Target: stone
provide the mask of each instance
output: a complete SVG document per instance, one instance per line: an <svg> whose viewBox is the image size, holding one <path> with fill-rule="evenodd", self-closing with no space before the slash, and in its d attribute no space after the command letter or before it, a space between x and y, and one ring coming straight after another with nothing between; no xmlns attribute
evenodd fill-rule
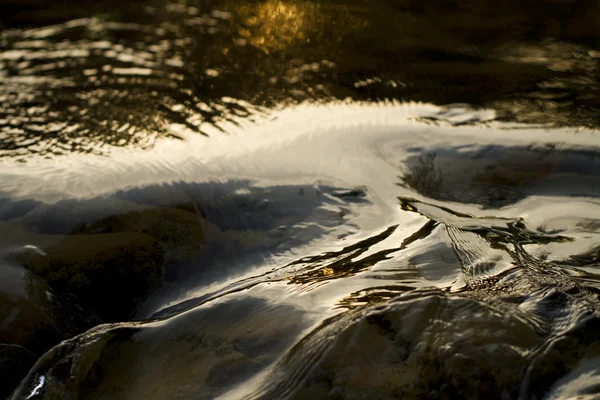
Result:
<svg viewBox="0 0 600 400"><path fill-rule="evenodd" d="M125 320L132 316L139 302L161 283L162 275L162 268L164 261L163 251L155 240L146 234L136 233L107 233L109 234L67 235L60 242L45 249L45 254L25 254L16 258L28 269L44 279L57 291L74 295L106 322Z"/></svg>
<svg viewBox="0 0 600 400"><path fill-rule="evenodd" d="M20 381L39 357L54 345L86 330L101 322L90 311L86 310L71 299L58 296L45 281L20 267L3 261L0 265L0 377L0 398L5 398Z"/></svg>

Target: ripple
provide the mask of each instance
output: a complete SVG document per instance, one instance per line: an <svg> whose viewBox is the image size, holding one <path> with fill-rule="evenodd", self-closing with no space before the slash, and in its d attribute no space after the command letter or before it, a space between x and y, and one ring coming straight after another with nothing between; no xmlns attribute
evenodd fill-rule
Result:
<svg viewBox="0 0 600 400"><path fill-rule="evenodd" d="M597 396L600 322L599 215L598 54L592 20L598 5L577 0L566 14L563 4L539 0L535 6L440 2L373 3L290 0L118 3L104 0L80 8L70 4L0 4L0 46L0 233L0 349L1 395L9 391L24 377L11 399L62 398L120 399L259 398L491 398L581 398Z"/></svg>

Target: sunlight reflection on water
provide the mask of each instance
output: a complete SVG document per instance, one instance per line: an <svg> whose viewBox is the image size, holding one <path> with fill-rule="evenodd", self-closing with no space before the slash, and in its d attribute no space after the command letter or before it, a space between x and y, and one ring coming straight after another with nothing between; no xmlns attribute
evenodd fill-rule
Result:
<svg viewBox="0 0 600 400"><path fill-rule="evenodd" d="M0 395L7 393L30 371L12 396L13 400L72 397L89 399L302 398L565 398L595 394L599 349L600 140L598 136L598 42L593 20L598 4L581 0L565 14L563 2L539 0L535 8L510 0L508 6L475 1L389 2L274 0L247 1L131 2L98 1L80 8L67 1L50 6L31 2L0 4L0 52L0 233Z"/></svg>

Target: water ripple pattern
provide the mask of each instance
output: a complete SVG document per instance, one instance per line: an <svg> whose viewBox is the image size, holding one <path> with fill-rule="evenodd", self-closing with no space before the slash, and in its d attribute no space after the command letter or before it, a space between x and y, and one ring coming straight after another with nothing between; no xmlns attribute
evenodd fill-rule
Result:
<svg viewBox="0 0 600 400"><path fill-rule="evenodd" d="M0 5L0 395L12 400L197 399L596 399L600 394L600 164L597 2L534 0L535 7L511 0L505 5L476 1L337 1L280 0L100 1L88 4L6 1Z"/></svg>

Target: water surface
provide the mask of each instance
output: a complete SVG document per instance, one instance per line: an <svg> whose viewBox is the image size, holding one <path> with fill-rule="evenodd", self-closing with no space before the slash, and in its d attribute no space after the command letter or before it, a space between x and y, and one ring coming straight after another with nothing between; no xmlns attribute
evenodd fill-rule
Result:
<svg viewBox="0 0 600 400"><path fill-rule="evenodd" d="M536 1L536 8L512 3L501 7L480 2L373 2L368 5L346 1L211 1L167 3L161 0L120 4L109 0L84 7L8 2L1 7L0 56L0 300L0 394L15 399L405 398L592 399L600 393L600 277L600 140L597 134L599 45L594 16L600 11L595 2Z"/></svg>

